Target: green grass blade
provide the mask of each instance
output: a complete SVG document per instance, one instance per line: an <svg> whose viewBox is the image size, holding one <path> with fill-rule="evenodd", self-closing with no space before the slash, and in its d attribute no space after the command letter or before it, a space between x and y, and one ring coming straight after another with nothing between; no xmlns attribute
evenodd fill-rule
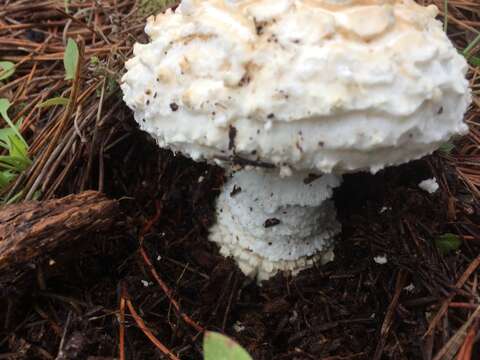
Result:
<svg viewBox="0 0 480 360"><path fill-rule="evenodd" d="M444 0L444 32L446 33L448 30L448 17L449 13L448 8L448 0Z"/></svg>
<svg viewBox="0 0 480 360"><path fill-rule="evenodd" d="M12 76L15 72L15 65L13 62L7 61L0 61L0 81L3 80L5 80Z"/></svg>
<svg viewBox="0 0 480 360"><path fill-rule="evenodd" d="M72 80L75 78L76 74L79 56L79 51L78 47L76 43L73 39L69 38L66 49L64 55L65 78L65 80Z"/></svg>
<svg viewBox="0 0 480 360"><path fill-rule="evenodd" d="M6 170L7 171L0 171L0 189L4 188L10 184L16 176L15 174L10 171Z"/></svg>
<svg viewBox="0 0 480 360"><path fill-rule="evenodd" d="M38 108L46 108L56 106L64 106L68 105L69 101L69 99L68 98L60 97L56 97L47 100L37 105Z"/></svg>
<svg viewBox="0 0 480 360"><path fill-rule="evenodd" d="M463 52L463 55L467 57L469 57L470 53L476 46L480 44L480 34L478 34L476 38L467 46Z"/></svg>
<svg viewBox="0 0 480 360"><path fill-rule="evenodd" d="M21 199L23 195L23 190L13 196L9 199L5 199L3 203L7 205L15 203Z"/></svg>
<svg viewBox="0 0 480 360"><path fill-rule="evenodd" d="M10 103L7 99L2 98L1 100L0 98L0 116L5 120L12 130L27 147L28 149L28 145L26 142L23 138L23 137L18 130L11 120L8 115L8 108L9 110L11 104Z"/></svg>

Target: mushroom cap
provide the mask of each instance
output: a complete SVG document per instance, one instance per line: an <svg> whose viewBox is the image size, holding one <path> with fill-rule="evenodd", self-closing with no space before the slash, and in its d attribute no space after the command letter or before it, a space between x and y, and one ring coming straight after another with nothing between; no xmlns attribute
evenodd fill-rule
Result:
<svg viewBox="0 0 480 360"><path fill-rule="evenodd" d="M468 129L462 119L472 99L466 75L468 64L454 47L435 18L439 10L435 6L423 7L409 0L185 0L177 9L148 19L146 31L151 40L148 44L135 44L133 58L126 63L127 73L123 76L122 88L127 105L134 110L136 121L164 147L199 160L215 161L227 167L231 162L281 168L286 175L292 170L341 174L361 170L377 171L386 166L399 164L430 154L454 134L464 134Z"/></svg>

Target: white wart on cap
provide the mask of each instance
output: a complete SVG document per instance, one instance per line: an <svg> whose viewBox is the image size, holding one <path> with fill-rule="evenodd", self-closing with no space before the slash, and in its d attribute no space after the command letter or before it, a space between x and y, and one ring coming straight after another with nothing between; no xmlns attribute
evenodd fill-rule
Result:
<svg viewBox="0 0 480 360"><path fill-rule="evenodd" d="M450 42L436 18L438 11L435 6L422 7L410 0L184 0L178 8L149 19L145 30L152 40L146 45L136 44L133 59L128 61L122 87L126 103L133 109L140 126L157 140L160 146L180 152L197 160L224 160L235 153L236 157L290 168L297 171L342 173L360 170L377 171L386 166L402 163L429 154L453 135L466 133L467 128L462 119L471 99L466 78L467 63Z"/></svg>

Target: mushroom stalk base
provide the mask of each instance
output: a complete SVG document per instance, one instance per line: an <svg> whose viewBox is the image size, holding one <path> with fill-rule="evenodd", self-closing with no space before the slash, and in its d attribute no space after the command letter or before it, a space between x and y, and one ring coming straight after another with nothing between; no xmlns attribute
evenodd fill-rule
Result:
<svg viewBox="0 0 480 360"><path fill-rule="evenodd" d="M227 257L233 257L242 271L248 276L260 281L269 279L280 271L286 271L296 275L299 271L311 267L316 263L323 264L333 260L334 236L340 232L341 227L336 218L335 206L331 198L334 188L340 185L341 178L328 174L315 179L307 174L296 174L283 178L278 176L278 172L263 170L242 170L231 174L217 201L217 223L212 227L209 238L220 246L220 253Z"/></svg>

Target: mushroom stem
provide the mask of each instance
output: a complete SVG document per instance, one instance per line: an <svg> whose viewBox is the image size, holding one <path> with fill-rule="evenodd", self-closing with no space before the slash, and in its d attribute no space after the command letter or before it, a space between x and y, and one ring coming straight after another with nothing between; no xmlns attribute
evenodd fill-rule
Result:
<svg viewBox="0 0 480 360"><path fill-rule="evenodd" d="M247 275L260 281L268 279L280 271L287 271L293 274L312 266L316 262L322 264L333 260L333 238L342 229L336 218L336 210L331 198L334 188L340 185L342 178L329 174L316 177L307 174L295 173L288 177L280 177L276 170L255 169L257 170L242 170L231 174L217 201L217 223L211 228L210 239L218 244L222 255L233 257L242 271Z"/></svg>

